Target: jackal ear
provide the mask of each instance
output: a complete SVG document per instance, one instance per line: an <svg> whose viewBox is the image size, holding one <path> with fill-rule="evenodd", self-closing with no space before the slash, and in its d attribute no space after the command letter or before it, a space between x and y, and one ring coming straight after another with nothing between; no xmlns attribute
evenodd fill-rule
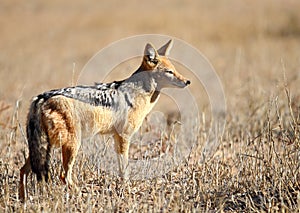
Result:
<svg viewBox="0 0 300 213"><path fill-rule="evenodd" d="M172 48L173 44L173 40L171 38L168 42L159 49L157 51L158 54L162 56L168 56L171 48Z"/></svg>
<svg viewBox="0 0 300 213"><path fill-rule="evenodd" d="M146 57L152 62L156 61L156 56L157 58L158 54L154 47L149 43L147 43L147 44L144 51L144 56L148 56Z"/></svg>

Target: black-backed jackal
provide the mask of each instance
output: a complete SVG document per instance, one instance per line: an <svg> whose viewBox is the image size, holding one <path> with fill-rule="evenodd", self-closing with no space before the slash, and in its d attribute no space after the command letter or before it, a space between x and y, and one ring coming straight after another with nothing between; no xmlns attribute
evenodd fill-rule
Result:
<svg viewBox="0 0 300 213"><path fill-rule="evenodd" d="M102 83L91 86L78 86L48 91L37 96L33 100L30 107L27 122L27 134L29 149L29 156L26 161L24 166L20 169L20 181L19 196L21 200L25 200L25 193L28 173L32 170L36 175L38 181L43 180L47 181L49 178L49 169L51 148L56 147L62 147L62 160L64 172L61 175L61 179L70 186L73 186L72 175L72 168L82 139L93 136L98 133L103 134L113 134L115 143L115 148L118 158L120 176L126 178L126 168L128 164L128 151L131 137L140 127L145 117L150 111L158 100L161 89L167 87L185 88L191 82L177 72L172 64L167 57L169 51L172 45L172 39L163 46L157 50L150 44L146 45L142 62L139 68L127 79L110 83Z"/></svg>

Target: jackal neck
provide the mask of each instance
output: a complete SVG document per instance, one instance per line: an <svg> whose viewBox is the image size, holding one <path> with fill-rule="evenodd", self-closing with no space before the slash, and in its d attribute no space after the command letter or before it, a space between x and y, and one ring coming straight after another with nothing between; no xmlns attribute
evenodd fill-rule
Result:
<svg viewBox="0 0 300 213"><path fill-rule="evenodd" d="M123 82L121 86L120 85L120 90L124 90L122 91L129 96L132 99L136 99L134 98L141 95L145 95L150 97L150 102L151 104L155 102L158 98L160 94L160 91L157 83L152 72L151 71L147 71L137 70L136 72Z"/></svg>
<svg viewBox="0 0 300 213"><path fill-rule="evenodd" d="M155 91L159 90L158 87L157 83L151 71L147 71L137 70L136 72L123 82L132 84L132 86L141 92L143 91L147 93L152 93Z"/></svg>

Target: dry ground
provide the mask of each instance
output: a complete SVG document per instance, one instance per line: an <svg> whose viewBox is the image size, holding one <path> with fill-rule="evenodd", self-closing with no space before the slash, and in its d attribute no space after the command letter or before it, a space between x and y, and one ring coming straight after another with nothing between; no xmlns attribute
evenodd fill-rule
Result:
<svg viewBox="0 0 300 213"><path fill-rule="evenodd" d="M257 211L300 210L300 201L299 147L300 107L300 1L294 0L239 1L235 0L189 1L122 1L116 0L103 2L99 1L24 1L9 0L0 2L0 212L22 211L37 212L41 211L52 212L79 211L83 212L114 211L240 211L244 212ZM102 48L112 42L125 37L145 33L156 33L169 35L185 40L201 51L213 64L223 84L227 102L226 127L218 149L212 158L203 163L197 162L201 155L200 149L205 139L207 122L203 122L198 137L197 149L176 168L159 177L143 180L131 180L125 184L121 184L117 177L99 169L98 165L102 157L97 152L97 142L93 143L92 148L85 147L80 153L74 171L79 188L78 192L67 189L55 176L52 183L47 186L37 186L34 177L29 182L29 198L25 204L19 202L17 193L19 170L28 151L22 132L30 98L45 90L70 85L90 57ZM59 151L54 153L53 173L57 174L60 169ZM202 86L193 84L192 90ZM201 97L197 97L197 101L202 102Z"/></svg>

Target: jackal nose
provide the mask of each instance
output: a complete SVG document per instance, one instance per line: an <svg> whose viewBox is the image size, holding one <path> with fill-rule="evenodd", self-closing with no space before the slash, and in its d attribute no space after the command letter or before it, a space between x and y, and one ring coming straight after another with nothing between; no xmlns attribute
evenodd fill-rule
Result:
<svg viewBox="0 0 300 213"><path fill-rule="evenodd" d="M184 83L187 85L191 84L191 82L192 81L188 80Z"/></svg>

